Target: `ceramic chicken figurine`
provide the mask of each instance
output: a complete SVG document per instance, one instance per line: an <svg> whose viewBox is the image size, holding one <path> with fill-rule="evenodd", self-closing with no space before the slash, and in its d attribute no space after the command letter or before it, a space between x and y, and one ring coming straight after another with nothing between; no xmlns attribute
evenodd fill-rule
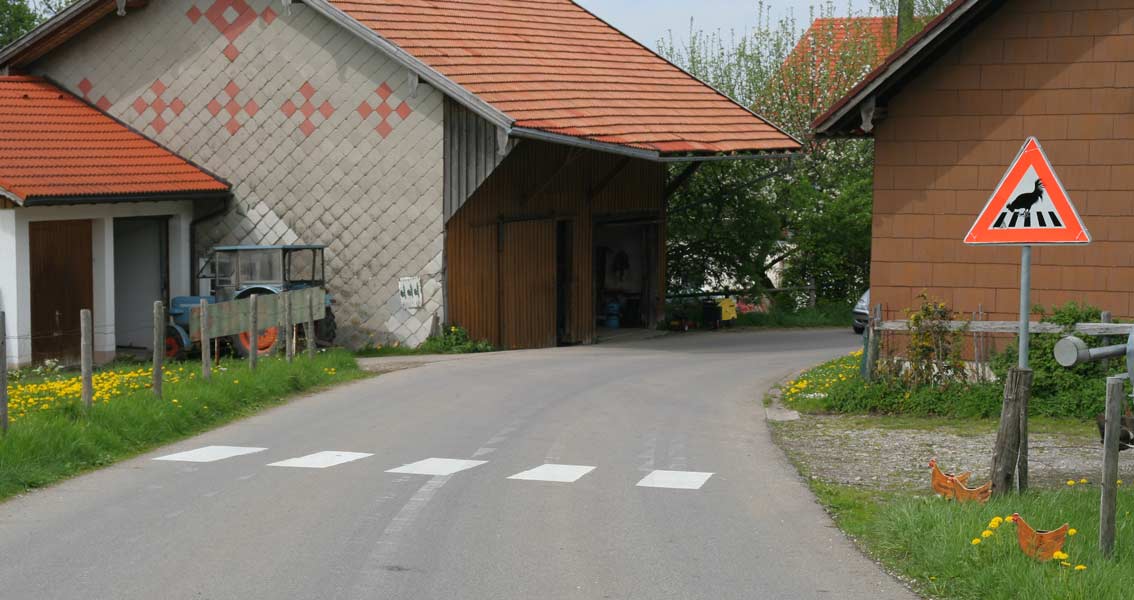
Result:
<svg viewBox="0 0 1134 600"><path fill-rule="evenodd" d="M1022 551L1027 555L1041 561L1050 561L1055 553L1062 551L1070 525L1066 524L1056 530L1046 531L1038 531L1033 528L1017 513L1012 515L1011 520L1016 524L1019 544Z"/></svg>
<svg viewBox="0 0 1134 600"><path fill-rule="evenodd" d="M949 481L950 477L955 478L961 485L966 484L972 472L967 472L955 475L944 473L940 470L935 459L931 459L929 465L931 472L931 486L935 493L949 498L953 498L953 493L952 485Z"/></svg>
<svg viewBox="0 0 1134 600"><path fill-rule="evenodd" d="M960 503L971 502L987 503L991 495L991 490L992 482L990 481L983 485L976 488L970 488L960 481L958 477L949 477L948 481L951 487L950 494L946 495L947 498L951 498Z"/></svg>

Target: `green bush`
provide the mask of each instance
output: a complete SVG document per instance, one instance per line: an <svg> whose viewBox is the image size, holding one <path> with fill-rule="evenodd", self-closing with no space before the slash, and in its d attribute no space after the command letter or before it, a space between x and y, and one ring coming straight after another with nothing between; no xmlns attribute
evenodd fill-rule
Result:
<svg viewBox="0 0 1134 600"><path fill-rule="evenodd" d="M1054 345L1066 334L1036 334L1031 336L1029 352L1029 365L1034 374L1030 412L1037 415L1090 417L1103 411L1105 403L1105 379L1108 374L1125 373L1125 363L1121 360L1111 360L1108 369L1102 362L1089 363L1070 368L1062 367L1054 359ZM1088 305L1071 302L1062 306L1052 308L1050 314L1042 307L1035 307L1043 322L1061 325L1069 333L1076 323L1101 321L1101 309ZM992 365L998 376L1003 377L1018 361L1018 345L1014 342L993 358ZM1085 335L1083 340L1092 346L1106 345L1104 339Z"/></svg>
<svg viewBox="0 0 1134 600"><path fill-rule="evenodd" d="M777 303L767 312L740 313L734 325L740 327L795 328L818 327L850 327L852 323L852 305L844 303L820 303L815 307L796 309L790 308L784 303ZM703 327L704 320L701 302L674 303L667 306L666 324L683 317Z"/></svg>

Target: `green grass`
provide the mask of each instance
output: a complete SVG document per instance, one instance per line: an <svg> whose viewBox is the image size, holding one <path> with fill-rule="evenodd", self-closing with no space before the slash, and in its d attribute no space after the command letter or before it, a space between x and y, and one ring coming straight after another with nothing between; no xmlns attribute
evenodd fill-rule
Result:
<svg viewBox="0 0 1134 600"><path fill-rule="evenodd" d="M337 350L319 353L313 360L299 357L290 365L281 359L263 359L255 372L251 372L244 361L225 361L214 373L211 382L187 375L199 367L194 363L171 367L164 385L164 399L157 399L149 389L128 390L95 404L89 416L75 400L62 402L48 410L34 411L12 423L8 434L0 438L0 500L33 488L45 486L81 472L109 464L173 441L193 435L280 402L296 393L367 376L357 367L349 351ZM180 367L184 375L174 375Z"/></svg>
<svg viewBox="0 0 1134 600"><path fill-rule="evenodd" d="M867 490L818 482L811 487L842 528L890 570L910 580L918 591L933 597L956 599L1004 598L1049 599L1095 599L1127 597L1134 581L1134 490L1120 489L1116 553L1113 560L1106 560L1097 551L1099 490L1096 484L995 498L986 505L960 505L929 496L878 496ZM994 516L1005 517L1017 512L1036 528L1051 529L1068 522L1079 534L1069 538L1064 548L1072 565L1086 564L1084 572L1061 566L1057 561L1042 564L1022 554L1017 545L1015 524L1004 523L987 539L980 537ZM978 546L970 543L975 538L983 539Z"/></svg>

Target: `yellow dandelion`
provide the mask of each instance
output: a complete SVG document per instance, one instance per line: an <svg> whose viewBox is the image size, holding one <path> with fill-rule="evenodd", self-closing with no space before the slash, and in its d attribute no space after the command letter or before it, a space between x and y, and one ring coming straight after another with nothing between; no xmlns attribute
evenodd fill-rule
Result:
<svg viewBox="0 0 1134 600"><path fill-rule="evenodd" d="M1089 483L1087 478L1083 478L1078 482L1081 484L1087 484Z"/></svg>
<svg viewBox="0 0 1134 600"><path fill-rule="evenodd" d="M975 538L969 543L974 546L981 544L982 540L979 538Z"/></svg>
<svg viewBox="0 0 1134 600"><path fill-rule="evenodd" d="M1073 536L1077 534L1078 533L1077 529L1073 528L1070 528L1067 533L1069 534L1067 535Z"/></svg>
<svg viewBox="0 0 1134 600"><path fill-rule="evenodd" d="M1076 485L1076 482L1073 480L1068 480L1066 483L1067 486L1072 487Z"/></svg>
<svg viewBox="0 0 1134 600"><path fill-rule="evenodd" d="M1052 554L1052 558L1058 560L1065 560L1069 558L1069 555L1061 551L1057 551Z"/></svg>
<svg viewBox="0 0 1134 600"><path fill-rule="evenodd" d="M1082 564L1078 564L1073 568L1077 571L1082 571L1087 570L1087 566Z"/></svg>
<svg viewBox="0 0 1134 600"><path fill-rule="evenodd" d="M1072 566L1071 563L1064 561L1063 561L1059 563L1059 564L1064 567L1070 567Z"/></svg>

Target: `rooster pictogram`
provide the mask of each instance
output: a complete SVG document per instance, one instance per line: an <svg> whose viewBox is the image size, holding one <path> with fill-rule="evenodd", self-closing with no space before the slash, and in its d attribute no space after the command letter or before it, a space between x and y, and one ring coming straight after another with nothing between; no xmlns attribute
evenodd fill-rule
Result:
<svg viewBox="0 0 1134 600"><path fill-rule="evenodd" d="M1043 198L1044 192L1044 186L1042 180L1037 178L1033 192L1018 195L1012 202L1007 205L1006 209L1010 211L1023 213L1030 212L1035 205Z"/></svg>

